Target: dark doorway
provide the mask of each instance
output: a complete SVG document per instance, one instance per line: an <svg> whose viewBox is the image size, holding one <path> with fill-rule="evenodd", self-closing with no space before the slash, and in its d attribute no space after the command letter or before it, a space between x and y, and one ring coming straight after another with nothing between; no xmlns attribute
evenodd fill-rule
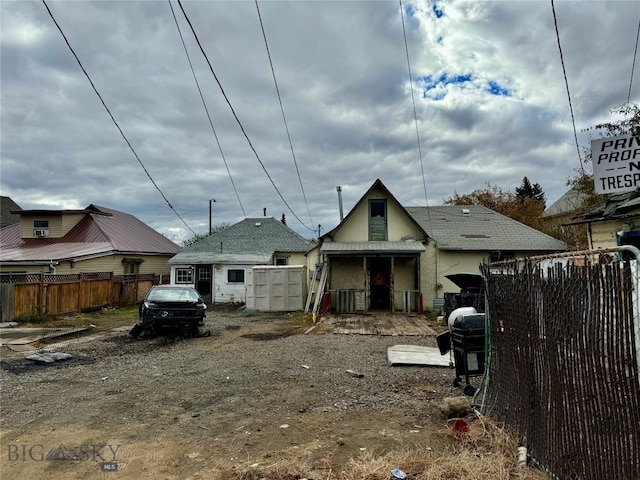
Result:
<svg viewBox="0 0 640 480"><path fill-rule="evenodd" d="M212 270L210 265L198 265L196 269L196 289L200 294L205 302L206 303L211 303L212 295L211 274Z"/></svg>
<svg viewBox="0 0 640 480"><path fill-rule="evenodd" d="M389 258L376 258L369 258L369 265L370 305L370 309L380 309L389 310L391 305L390 298L390 277L391 271Z"/></svg>

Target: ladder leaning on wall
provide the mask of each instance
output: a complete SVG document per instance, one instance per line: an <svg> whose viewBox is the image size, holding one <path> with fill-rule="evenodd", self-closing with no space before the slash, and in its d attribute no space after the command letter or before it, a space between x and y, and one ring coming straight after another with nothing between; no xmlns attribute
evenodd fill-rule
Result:
<svg viewBox="0 0 640 480"><path fill-rule="evenodd" d="M311 313L317 314L319 310L321 302L322 294L326 285L327 271L325 264L317 264L312 277L305 307L304 313L308 314L311 307L311 300L315 292L315 299ZM317 280L319 280L317 291L315 289Z"/></svg>

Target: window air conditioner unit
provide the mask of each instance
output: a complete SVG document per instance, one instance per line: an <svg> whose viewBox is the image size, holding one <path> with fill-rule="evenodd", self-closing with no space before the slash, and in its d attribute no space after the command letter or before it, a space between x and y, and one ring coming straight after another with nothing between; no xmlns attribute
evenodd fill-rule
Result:
<svg viewBox="0 0 640 480"><path fill-rule="evenodd" d="M45 237L49 236L49 230L47 229L35 229L34 232L34 236L37 237Z"/></svg>

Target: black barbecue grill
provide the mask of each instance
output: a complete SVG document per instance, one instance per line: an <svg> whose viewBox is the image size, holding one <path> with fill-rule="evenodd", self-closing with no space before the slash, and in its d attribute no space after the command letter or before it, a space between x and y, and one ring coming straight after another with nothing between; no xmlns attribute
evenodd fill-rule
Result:
<svg viewBox="0 0 640 480"><path fill-rule="evenodd" d="M437 340L440 351L443 355L452 350L455 364L456 374L454 385L463 388L464 393L470 396L475 393L475 388L470 382L470 378L483 375L485 366L485 326L486 318L484 312L458 315L450 325L450 331L438 336ZM465 379L464 386L461 377Z"/></svg>

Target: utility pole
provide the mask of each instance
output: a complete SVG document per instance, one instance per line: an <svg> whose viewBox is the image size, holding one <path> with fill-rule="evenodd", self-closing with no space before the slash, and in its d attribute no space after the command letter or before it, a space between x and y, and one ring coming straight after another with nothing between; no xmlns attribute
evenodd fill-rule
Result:
<svg viewBox="0 0 640 480"><path fill-rule="evenodd" d="M217 201L214 199L210 199L209 202L209 235L213 234L212 233L212 203Z"/></svg>

